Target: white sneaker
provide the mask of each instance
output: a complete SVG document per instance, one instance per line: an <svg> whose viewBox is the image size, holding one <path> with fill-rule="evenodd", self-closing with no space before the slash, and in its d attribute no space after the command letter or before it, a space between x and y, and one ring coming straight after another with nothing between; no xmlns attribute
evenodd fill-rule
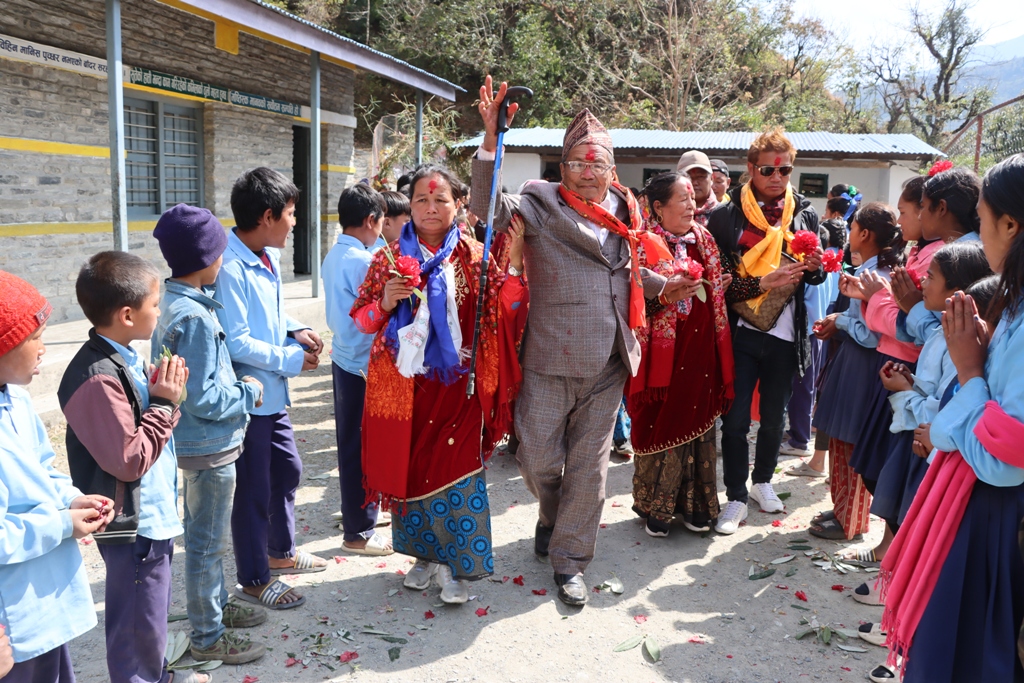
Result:
<svg viewBox="0 0 1024 683"><path fill-rule="evenodd" d="M437 576L438 583L442 586L441 597L442 601L449 604L459 604L468 602L469 597L468 582L464 580L454 580L450 567L445 564L438 565Z"/></svg>
<svg viewBox="0 0 1024 683"><path fill-rule="evenodd" d="M438 568L437 564L431 563L421 559L418 559L403 581L403 585L407 588L415 590L425 590L430 586L431 580Z"/></svg>
<svg viewBox="0 0 1024 683"><path fill-rule="evenodd" d="M813 450L808 446L802 449L795 448L788 443L784 443L780 448L779 453L782 455L802 457L808 457L813 455Z"/></svg>
<svg viewBox="0 0 1024 683"><path fill-rule="evenodd" d="M746 503L739 501L729 501L718 519L715 529L718 533L725 534L731 534L735 533L742 522L747 519L748 513L748 507Z"/></svg>
<svg viewBox="0 0 1024 683"><path fill-rule="evenodd" d="M784 503L779 499L770 483L762 483L760 484L755 484L749 493L749 497L758 503L762 512L770 513L781 512L784 510Z"/></svg>

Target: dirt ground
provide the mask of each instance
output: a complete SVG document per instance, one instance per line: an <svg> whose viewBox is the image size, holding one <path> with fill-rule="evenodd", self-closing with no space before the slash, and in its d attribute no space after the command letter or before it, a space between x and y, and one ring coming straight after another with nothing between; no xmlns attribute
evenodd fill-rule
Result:
<svg viewBox="0 0 1024 683"><path fill-rule="evenodd" d="M340 508L329 359L326 354L319 370L292 381L292 417L305 467L297 501L297 545L330 560L324 573L285 577L309 598L299 609L271 612L267 622L245 633L268 647L265 658L244 666L223 666L212 673L217 683L284 683L325 680L455 682L607 681L674 682L863 681L868 671L883 660L885 651L855 638L845 644L834 635L829 646L810 637L795 639L811 619L824 626L853 629L860 623L879 619L881 608L864 606L850 599L851 590L873 574L841 574L815 566L803 550L787 550L788 545L808 545L834 554L842 545L817 542L805 532L812 515L829 507L825 480L775 475L776 491L790 493L785 514L769 515L752 509L747 523L733 536L691 533L679 524L667 538L651 539L630 509L633 463L614 460L609 471L605 509L596 558L585 576L590 587L619 576L624 592L592 592L589 605L580 611L558 602L550 567L534 558L532 547L537 508L510 456L492 458L487 475L491 506L496 576L471 585L471 602L457 607L442 604L436 586L423 593L402 588L402 575L413 561L399 554L380 559L345 555L332 513ZM99 617L99 626L70 644L76 673L82 682L106 681L104 634L104 568L94 542L81 541ZM172 616L185 614L181 539L175 548ZM656 663L643 646L616 653L617 645L646 635L661 657ZM873 518L872 532L858 547L871 547L881 534L882 522ZM763 565L777 569L772 577L748 579L752 565L759 571ZM60 468L65 469L62 432L53 433ZM189 632L187 620L170 622L170 632ZM234 564L229 554L226 571L233 586ZM797 556L791 561L770 565L787 554ZM867 652L843 651L840 645Z"/></svg>

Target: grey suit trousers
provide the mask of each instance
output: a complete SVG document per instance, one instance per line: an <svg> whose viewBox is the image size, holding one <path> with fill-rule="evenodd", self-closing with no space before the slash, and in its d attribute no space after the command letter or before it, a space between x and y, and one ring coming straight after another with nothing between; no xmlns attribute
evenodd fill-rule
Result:
<svg viewBox="0 0 1024 683"><path fill-rule="evenodd" d="M605 488L615 420L629 370L616 352L600 374L587 378L546 375L525 369L515 418L520 443L516 458L527 488L539 499L539 518L542 525L554 529L549 546L550 560L555 573L571 575L584 572L595 554L598 530L606 494Z"/></svg>

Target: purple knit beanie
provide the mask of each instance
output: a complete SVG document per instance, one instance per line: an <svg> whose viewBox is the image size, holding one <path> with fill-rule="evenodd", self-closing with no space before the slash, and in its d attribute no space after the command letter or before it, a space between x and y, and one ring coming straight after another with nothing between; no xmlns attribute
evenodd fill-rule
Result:
<svg viewBox="0 0 1024 683"><path fill-rule="evenodd" d="M228 239L224 228L219 221L208 209L195 207L183 203L175 206L163 213L156 225L153 234L158 241L162 253L171 271L172 277L181 277L204 269L216 261L223 253L227 247Z"/></svg>

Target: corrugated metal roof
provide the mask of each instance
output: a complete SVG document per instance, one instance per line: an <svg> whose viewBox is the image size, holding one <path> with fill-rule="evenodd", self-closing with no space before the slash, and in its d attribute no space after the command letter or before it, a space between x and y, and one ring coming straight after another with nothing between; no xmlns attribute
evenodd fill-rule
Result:
<svg viewBox="0 0 1024 683"><path fill-rule="evenodd" d="M876 157L895 156L919 156L924 157L943 156L942 152L911 134L846 134L822 132L794 132L786 134L800 152L860 155ZM756 135L754 132L699 132L652 130L612 129L610 133L616 149L683 151L697 148L711 154L721 152L745 152ZM528 128L511 130L504 136L505 147L561 148L565 129ZM476 147L483 141L481 135L459 144L465 147Z"/></svg>

